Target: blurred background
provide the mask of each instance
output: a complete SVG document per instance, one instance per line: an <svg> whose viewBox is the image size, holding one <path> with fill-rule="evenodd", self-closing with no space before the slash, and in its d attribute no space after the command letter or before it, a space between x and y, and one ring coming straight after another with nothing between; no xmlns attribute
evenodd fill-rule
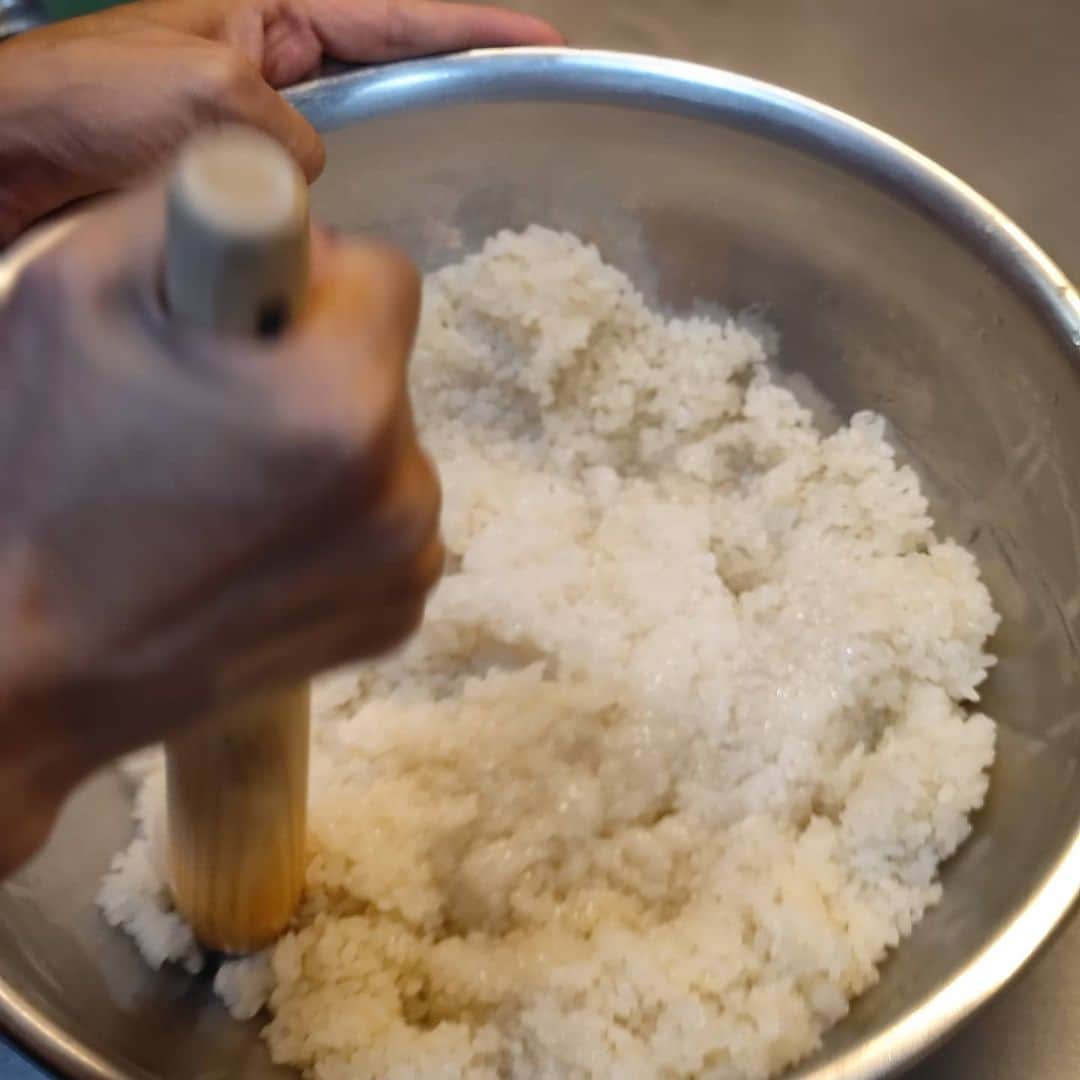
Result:
<svg viewBox="0 0 1080 1080"><path fill-rule="evenodd" d="M97 0L0 0L0 37L9 36L45 22L70 18L95 11L111 5Z"/></svg>
<svg viewBox="0 0 1080 1080"><path fill-rule="evenodd" d="M35 22L60 20L74 17L96 11L111 6L114 0L0 0L0 12L6 8L26 11Z"/></svg>

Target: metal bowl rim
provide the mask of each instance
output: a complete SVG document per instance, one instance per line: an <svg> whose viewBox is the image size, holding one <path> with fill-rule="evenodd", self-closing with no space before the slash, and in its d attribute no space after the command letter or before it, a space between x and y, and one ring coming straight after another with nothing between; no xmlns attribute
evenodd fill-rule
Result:
<svg viewBox="0 0 1080 1080"><path fill-rule="evenodd" d="M1062 270L1007 216L956 176L901 141L838 110L775 85L713 67L633 53L562 48L482 50L364 69L341 69L285 92L285 96L321 131L333 130L396 112L466 103L543 101L610 104L706 119L760 134L857 173L936 219L1019 291L1057 339L1080 379L1080 296ZM1015 917L942 987L882 1033L847 1050L827 1067L798 1073L805 1080L882 1080L911 1067L1018 974L1064 923L1080 896L1080 821L1068 843ZM136 1080L66 1033L0 978L0 1029L29 1056L75 1080ZM0 258L0 294L18 264L49 240L39 233L28 246ZM65 229L54 226L46 231L57 236Z"/></svg>

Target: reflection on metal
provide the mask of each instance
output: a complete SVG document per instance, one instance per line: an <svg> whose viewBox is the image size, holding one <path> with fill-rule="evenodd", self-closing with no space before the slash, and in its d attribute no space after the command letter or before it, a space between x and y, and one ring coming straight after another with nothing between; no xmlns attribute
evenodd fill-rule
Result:
<svg viewBox="0 0 1080 1080"><path fill-rule="evenodd" d="M1080 356L1080 296L1065 275L1013 222L958 178L903 143L843 113L786 90L744 76L681 61L592 50L534 49L505 51L489 50L447 58L417 61L329 76L287 92L285 96L321 131L328 132L369 119L404 111L436 108L455 103L544 102L615 105L715 122L778 140L863 174L867 179L934 216L959 233L1034 301L1052 311L1054 328Z"/></svg>
<svg viewBox="0 0 1080 1080"><path fill-rule="evenodd" d="M48 21L44 7L40 0L0 0L0 40L7 38L41 25Z"/></svg>

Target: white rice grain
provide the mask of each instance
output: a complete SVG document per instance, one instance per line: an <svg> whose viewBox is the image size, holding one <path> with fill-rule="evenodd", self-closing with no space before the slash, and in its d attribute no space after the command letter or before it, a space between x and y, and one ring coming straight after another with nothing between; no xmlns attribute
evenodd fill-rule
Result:
<svg viewBox="0 0 1080 1080"><path fill-rule="evenodd" d="M536 228L493 238L480 254L430 277L412 379L420 424L444 478L450 570L417 637L391 661L335 674L317 685L308 894L294 929L264 956L222 968L214 985L240 1017L269 1004L265 1035L275 1059L320 1080L486 1077L766 1078L806 1055L876 977L879 964L939 897L938 867L962 842L987 789L994 725L968 708L992 661L984 647L998 622L971 555L935 535L915 473L896 464L879 418L863 413L825 439L793 396L770 380L762 338L735 322L666 318L646 307L627 279L576 238ZM150 839L142 831L102 887L107 917L133 934L150 962L198 960L169 904Z"/></svg>

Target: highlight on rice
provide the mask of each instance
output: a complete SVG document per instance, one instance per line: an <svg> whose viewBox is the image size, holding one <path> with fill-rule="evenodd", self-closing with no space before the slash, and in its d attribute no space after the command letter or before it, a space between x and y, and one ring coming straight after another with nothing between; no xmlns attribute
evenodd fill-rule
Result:
<svg viewBox="0 0 1080 1080"><path fill-rule="evenodd" d="M811 1052L940 894L938 866L960 846L987 789L995 726L971 707L992 660L985 647L998 621L971 554L936 535L915 473L896 462L882 418L862 412L827 437L770 373L765 339L735 319L673 318L649 308L627 278L576 237L536 228L494 236L479 253L429 276L412 380L419 424L443 477L449 567L418 636L391 660L335 673L316 683L308 892L293 929L264 954L224 964L214 985L238 1019L266 1010L264 1036L275 1060L318 1080L434 1078L768 1078ZM132 935L150 965L204 963L190 932L171 908L162 860L162 766L154 753L130 765L139 782L136 836L110 869L99 898L107 919Z"/></svg>

